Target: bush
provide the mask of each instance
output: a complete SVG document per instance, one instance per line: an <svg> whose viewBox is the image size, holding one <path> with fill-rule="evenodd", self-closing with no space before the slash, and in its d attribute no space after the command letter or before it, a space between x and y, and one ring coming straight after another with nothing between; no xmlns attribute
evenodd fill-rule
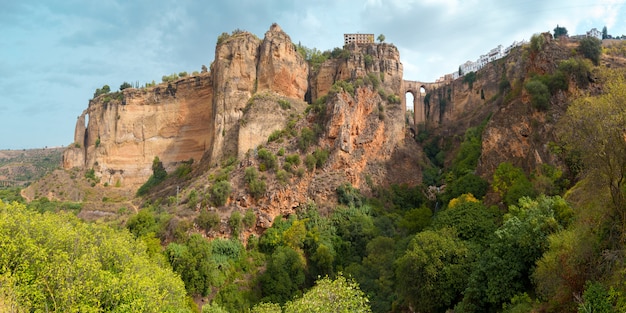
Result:
<svg viewBox="0 0 626 313"><path fill-rule="evenodd" d="M244 215L243 219L243 223L247 228L251 228L257 225L256 224L257 217L253 209L248 209Z"/></svg>
<svg viewBox="0 0 626 313"><path fill-rule="evenodd" d="M206 210L207 209L202 209L199 215L195 220L195 222L199 227L207 232L214 229L220 224L220 219L219 215L215 212Z"/></svg>
<svg viewBox="0 0 626 313"><path fill-rule="evenodd" d="M477 77L476 72L473 71L466 74L463 79L463 82L468 84L470 90L471 89L473 88L473 83L476 81Z"/></svg>
<svg viewBox="0 0 626 313"><path fill-rule="evenodd" d="M354 188L350 183L346 183L339 185L336 189L339 204L342 204L353 207L361 207L363 203L363 197L358 189Z"/></svg>
<svg viewBox="0 0 626 313"><path fill-rule="evenodd" d="M248 167L245 169L244 178L246 182L246 183L250 184L250 183L258 178L258 173L256 169L257 168L250 166L252 167Z"/></svg>
<svg viewBox="0 0 626 313"><path fill-rule="evenodd" d="M531 96L531 103L536 109L541 110L546 110L549 108L550 92L547 86L538 80L532 80L525 84L525 88Z"/></svg>
<svg viewBox="0 0 626 313"><path fill-rule="evenodd" d="M268 138L268 142L272 142L277 140L281 138L284 132L285 131L280 130L276 130L272 132Z"/></svg>
<svg viewBox="0 0 626 313"><path fill-rule="evenodd" d="M394 94L391 94L387 96L387 99L388 103L393 104L397 104L401 103L401 98L398 96Z"/></svg>
<svg viewBox="0 0 626 313"><path fill-rule="evenodd" d="M279 99L281 100L278 100L278 103L282 110L287 110L291 108L291 103L288 101L283 99Z"/></svg>
<svg viewBox="0 0 626 313"><path fill-rule="evenodd" d="M105 85L101 88L97 88L95 92L94 93L94 98L95 98L103 94L107 94L110 93L111 90L109 85Z"/></svg>
<svg viewBox="0 0 626 313"><path fill-rule="evenodd" d="M530 44L530 48L532 52L538 52L542 50L545 43L545 37L541 34L535 34L531 37Z"/></svg>
<svg viewBox="0 0 626 313"><path fill-rule="evenodd" d="M234 236L238 236L240 234L242 227L243 223L242 222L242 217L240 212L238 211L233 211L228 221L228 225L230 226L232 233Z"/></svg>
<svg viewBox="0 0 626 313"><path fill-rule="evenodd" d="M217 181L211 188L211 198L214 205L219 206L223 206L226 202L231 192L231 186L229 182L225 180L221 181Z"/></svg>
<svg viewBox="0 0 626 313"><path fill-rule="evenodd" d="M305 152L311 144L313 144L315 140L315 133L310 128L306 127L304 127L301 131L300 136L298 139L298 148L303 152Z"/></svg>
<svg viewBox="0 0 626 313"><path fill-rule="evenodd" d="M559 70L565 73L576 82L579 87L584 88L589 84L589 74L591 70L591 66L590 62L581 58L572 58L563 61L562 60L558 67Z"/></svg>
<svg viewBox="0 0 626 313"><path fill-rule="evenodd" d="M310 154L305 157L304 163L309 171L313 171L315 168L315 166L317 161L315 157L311 154Z"/></svg>
<svg viewBox="0 0 626 313"><path fill-rule="evenodd" d="M141 186L137 191L137 196L142 196L148 193L150 189L159 184L167 178L167 174L162 163L156 155L153 161L152 166L153 174L149 177L148 181Z"/></svg>
<svg viewBox="0 0 626 313"><path fill-rule="evenodd" d="M257 156L260 161L260 165L265 165L262 167L268 170L272 169L276 169L277 165L277 157L274 155L268 150L264 148L260 149L259 150Z"/></svg>
<svg viewBox="0 0 626 313"><path fill-rule="evenodd" d="M341 80L342 81L336 81L331 88L329 92L329 94L331 93L335 94L344 91L348 93L353 96L354 96L355 92L355 88L353 84L349 82Z"/></svg>
<svg viewBox="0 0 626 313"><path fill-rule="evenodd" d="M276 178L279 183L281 186L285 186L287 184L290 177L289 173L287 171L283 170L278 170L276 174Z"/></svg>
<svg viewBox="0 0 626 313"><path fill-rule="evenodd" d="M326 162L328 158L330 153L329 150L318 148L313 154L316 160L316 166L319 168L321 168Z"/></svg>
<svg viewBox="0 0 626 313"><path fill-rule="evenodd" d="M255 198L257 199L264 195L266 191L267 187L265 181L264 181L260 179L255 179L248 184L250 194Z"/></svg>
<svg viewBox="0 0 626 313"><path fill-rule="evenodd" d="M127 82L124 82L120 85L119 90L121 91L125 89L132 88L132 85L131 84Z"/></svg>
<svg viewBox="0 0 626 313"><path fill-rule="evenodd" d="M578 49L584 56L592 61L594 65L599 65L600 57L602 53L602 42L598 39L594 37L585 37L580 41Z"/></svg>

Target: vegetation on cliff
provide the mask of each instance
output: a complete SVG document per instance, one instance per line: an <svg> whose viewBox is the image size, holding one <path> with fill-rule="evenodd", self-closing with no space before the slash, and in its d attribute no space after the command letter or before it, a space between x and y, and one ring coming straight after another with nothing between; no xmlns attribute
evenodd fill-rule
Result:
<svg viewBox="0 0 626 313"><path fill-rule="evenodd" d="M385 88L382 74L373 70L362 76L337 80L328 85L328 94L315 99L302 114L290 114L284 128L273 131L262 145L250 150L243 159L227 158L219 165L183 163L169 176L158 158L152 162L153 175L141 189L146 198L134 214L124 214L110 226L84 223L73 216L82 207L41 197L29 206L0 203L0 242L9 252L0 265L0 307L8 305L37 310L83 310L100 305L102 311L117 309L152 311L180 308L199 309L189 298L206 300L201 312L300 312L304 311L399 312L527 312L626 311L624 247L626 243L625 139L626 69L603 67L598 42L551 41L547 35L537 35L511 58L499 61L454 83L429 92L426 102L440 102L440 118L455 105L454 88L461 88L465 96L480 99L481 106L454 121L421 125L415 138L426 157L402 170L421 177L421 184L393 184L364 175L360 187L346 182L344 176L354 175L339 156L350 154L354 136L329 144L343 135L339 132L328 135L332 127L361 134L379 128L351 129L352 119L332 125L333 120L367 97L367 122L392 128L389 116L397 107L398 97ZM338 168L344 180L322 185L335 196L324 203L289 199L274 217L261 210L269 197L279 202L289 188L314 191L315 185L297 186L314 176L325 177ZM326 58L354 57L371 70L375 63L372 55L346 55L342 48L325 54L299 45L295 47L318 70ZM266 100L279 110L290 110L292 102L268 96ZM0 199L22 200L15 189L0 193ZM501 128L513 129L521 139L502 136ZM217 44L224 44L242 32L223 35ZM167 297L153 300L154 292L167 292ZM604 51L618 58L619 48ZM375 164L368 174L383 170ZM83 261L88 252L98 257ZM136 278L133 265L144 275ZM506 141L487 142L495 137ZM505 150L516 144L517 150Z"/></svg>

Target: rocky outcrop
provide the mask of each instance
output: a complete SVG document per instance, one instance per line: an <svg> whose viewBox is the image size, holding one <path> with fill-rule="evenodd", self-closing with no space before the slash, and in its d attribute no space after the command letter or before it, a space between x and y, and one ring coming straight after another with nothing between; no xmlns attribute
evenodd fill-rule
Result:
<svg viewBox="0 0 626 313"><path fill-rule="evenodd" d="M377 80L380 84L379 88L387 93L401 95L402 78L403 68L397 48L391 44L358 44L354 43L345 47L348 56L341 58L328 60L321 64L319 69L314 73L311 82L311 95L314 100L328 93L335 82L343 80L354 80L367 78L370 73L375 76L370 77Z"/></svg>
<svg viewBox="0 0 626 313"><path fill-rule="evenodd" d="M259 92L277 95L292 102L296 115L306 108L302 101L308 88L308 65L296 51L291 39L276 25L272 25L262 41L251 33L238 31L220 38L210 72L153 87L137 89L130 88L120 92L102 95L90 101L89 106L78 119L75 131L75 142L64 154L63 168L81 167L93 168L104 183L134 187L144 182L151 174L151 162L157 155L170 172L180 161L205 159L214 164L227 157L241 155L249 149L266 141L270 132L285 125L288 115L272 114L281 109L277 104L261 118L257 118L258 124L250 124L240 132L246 107L255 93Z"/></svg>
<svg viewBox="0 0 626 313"><path fill-rule="evenodd" d="M151 173L151 163L155 156L159 157L168 170L172 170L178 162L191 159L200 160L208 146L208 139L211 138L212 130L207 122L212 114L212 101L211 76L204 74L199 76L185 78L169 84L150 88L136 89L126 89L122 92L100 96L90 102L89 108L78 119L75 135L75 144L64 153L64 168L78 167L93 168L104 184L133 186L143 183Z"/></svg>
<svg viewBox="0 0 626 313"><path fill-rule="evenodd" d="M264 39L259 48L259 57L257 73L258 79L257 92L272 91L289 98L303 100L308 87L308 64L297 51L289 36L276 24L273 24L268 32L266 32Z"/></svg>
<svg viewBox="0 0 626 313"><path fill-rule="evenodd" d="M229 157L243 158L247 152L267 142L272 133L286 128L288 121L296 121L303 115L308 103L303 101L309 92L311 101L327 93L337 81L345 81L357 87L353 95L333 92L334 98L326 104L330 113L321 144L328 147L338 147L331 157L332 172L338 175L333 181L363 185L364 170L372 164L386 161L405 138L404 109L400 104L388 104L386 95L401 95L402 67L397 48L389 44L354 44L346 47L342 57L328 60L311 74L307 63L299 53L289 36L275 23L266 33L263 40L248 32L238 31L220 36L209 72L152 87L136 89L130 88L120 92L102 95L92 100L88 108L78 119L75 134L75 144L64 153L64 167L93 168L102 183L135 188L150 177L152 160L157 155L169 173L181 162L191 159L202 160L212 166ZM332 194L335 187L325 186ZM299 189L314 188L307 185Z"/></svg>

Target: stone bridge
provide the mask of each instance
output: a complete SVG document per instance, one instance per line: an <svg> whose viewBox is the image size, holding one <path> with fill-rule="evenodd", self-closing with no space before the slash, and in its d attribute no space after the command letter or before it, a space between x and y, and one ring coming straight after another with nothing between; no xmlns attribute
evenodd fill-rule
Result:
<svg viewBox="0 0 626 313"><path fill-rule="evenodd" d="M410 92L413 96L414 120L414 126L418 125L422 123L426 122L427 113L429 109L424 102L425 95L433 90L443 85L445 83L437 82L438 83L403 80L402 85L402 90L401 99L403 107L406 108L406 94Z"/></svg>

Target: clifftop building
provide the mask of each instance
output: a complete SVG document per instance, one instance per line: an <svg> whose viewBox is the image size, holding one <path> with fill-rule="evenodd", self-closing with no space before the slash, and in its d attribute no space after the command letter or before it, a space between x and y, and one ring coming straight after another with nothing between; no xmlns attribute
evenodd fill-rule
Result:
<svg viewBox="0 0 626 313"><path fill-rule="evenodd" d="M348 45L352 43L362 44L363 43L374 43L374 34L362 34L359 33L355 34L344 34L344 45Z"/></svg>

